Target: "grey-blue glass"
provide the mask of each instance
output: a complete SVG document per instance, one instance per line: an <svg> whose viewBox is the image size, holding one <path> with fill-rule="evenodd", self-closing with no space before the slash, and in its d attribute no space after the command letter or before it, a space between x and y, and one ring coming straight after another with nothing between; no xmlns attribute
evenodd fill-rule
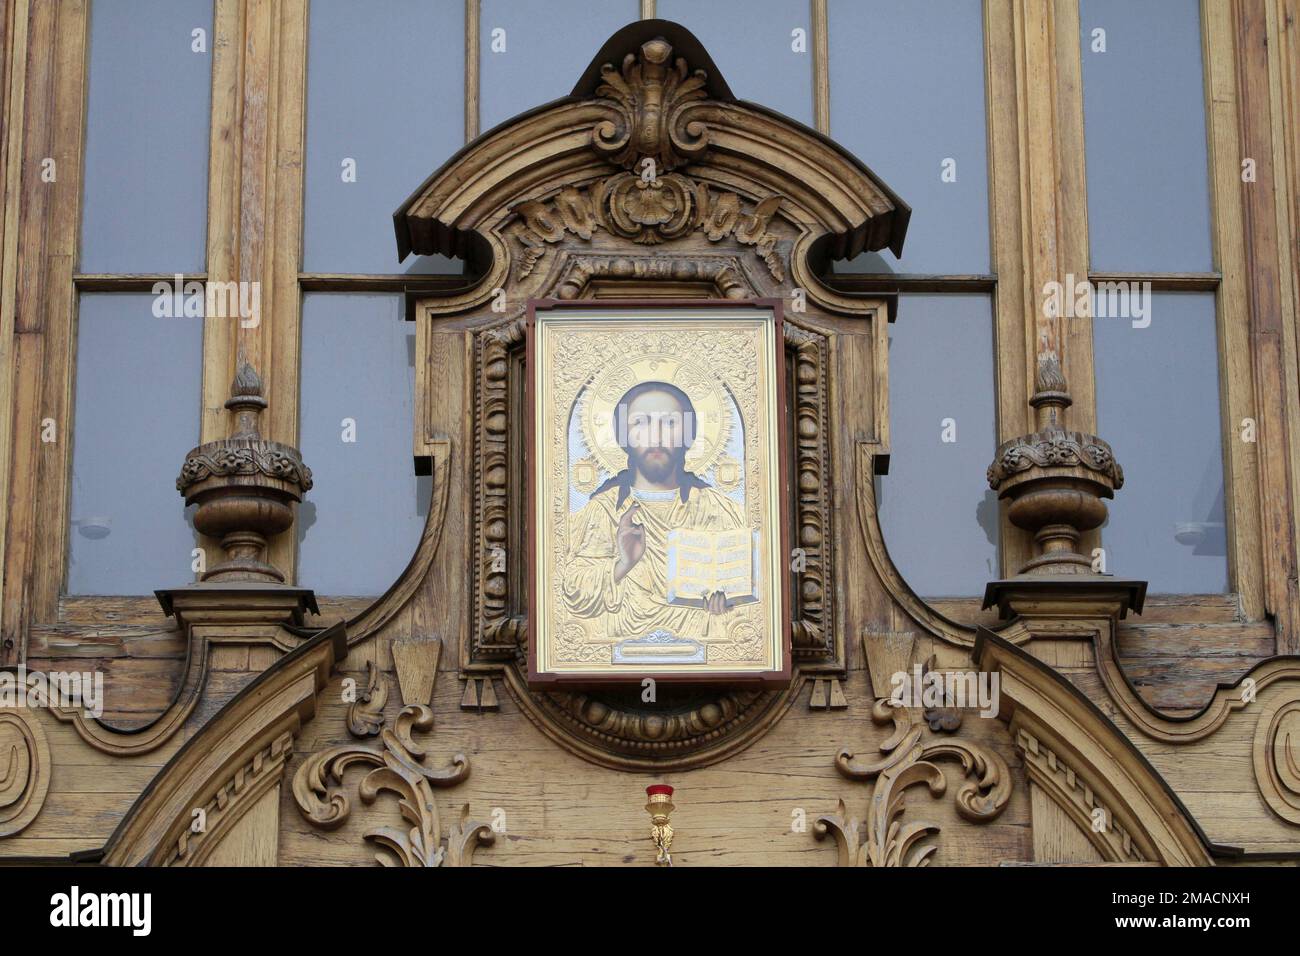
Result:
<svg viewBox="0 0 1300 956"><path fill-rule="evenodd" d="M76 595L140 595L193 582L192 556L197 540L174 482L185 453L198 444L201 409L202 353L202 318L155 318L152 295L133 293L85 294L80 297L77 333L70 528L67 591Z"/></svg>
<svg viewBox="0 0 1300 956"><path fill-rule="evenodd" d="M83 209L79 271L86 273L159 273L204 271L212 58L212 0L95 0L90 7L89 54ZM203 30L203 52L194 52L193 30ZM55 169L58 176L72 175L72 170Z"/></svg>
<svg viewBox="0 0 1300 956"><path fill-rule="evenodd" d="M889 328L890 474L876 479L879 519L890 558L914 591L925 597L981 595L986 582L998 576L998 503L983 478L996 446L996 420L992 305L985 295L908 295L900 298L897 321Z"/></svg>
<svg viewBox="0 0 1300 956"><path fill-rule="evenodd" d="M1198 0L1081 0L1080 15L1091 270L1106 272L1184 272L1212 270L1204 80L1201 50L1200 13ZM1105 53L1093 51L1095 30L1104 30Z"/></svg>
<svg viewBox="0 0 1300 956"><path fill-rule="evenodd" d="M683 24L701 41L736 97L766 106L810 126L814 123L812 96L813 59L810 29L810 5L808 0L711 0L705 4L696 0L658 0L657 16Z"/></svg>
<svg viewBox="0 0 1300 956"><path fill-rule="evenodd" d="M1101 533L1109 572L1147 580L1151 593L1222 593L1229 588L1224 503L1224 469L1220 413L1215 302L1214 293L1155 293L1147 316L1093 318L1096 385L1099 434L1110 443L1125 473L1125 483L1108 505L1111 513Z"/></svg>
<svg viewBox="0 0 1300 956"><path fill-rule="evenodd" d="M305 205L303 251L305 272L380 274L403 273L459 273L462 263L440 257L414 256L399 264L391 214L437 168L464 145L464 0L389 0L360 4L352 0L312 0L310 9L307 90Z"/></svg>
<svg viewBox="0 0 1300 956"><path fill-rule="evenodd" d="M414 553L427 516L432 480L414 475L413 431L415 324L405 321L401 295L312 293L304 296L300 389L300 443L305 462L313 469L315 485L300 508L297 529L299 545L298 583L326 595L380 595L396 580ZM354 423L354 442L345 441L346 419Z"/></svg>
<svg viewBox="0 0 1300 956"><path fill-rule="evenodd" d="M485 131L522 112L569 94L585 69L607 39L619 29L640 17L638 0L604 0L598 4L587 0L482 0L480 20L480 61L481 129Z"/></svg>
<svg viewBox="0 0 1300 956"><path fill-rule="evenodd" d="M990 272L983 23L981 0L830 0L828 10L831 135L878 174L913 210L902 260L887 252L869 253L835 265L838 272L903 272L915 274L982 274Z"/></svg>

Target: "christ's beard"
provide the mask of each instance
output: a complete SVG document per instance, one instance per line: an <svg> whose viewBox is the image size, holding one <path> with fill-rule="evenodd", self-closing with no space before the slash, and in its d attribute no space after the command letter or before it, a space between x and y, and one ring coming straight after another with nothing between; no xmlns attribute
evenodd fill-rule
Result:
<svg viewBox="0 0 1300 956"><path fill-rule="evenodd" d="M630 463L636 472L650 482L657 484L666 483L683 469L685 456L684 449L666 449L662 448L636 449L628 448L628 454Z"/></svg>

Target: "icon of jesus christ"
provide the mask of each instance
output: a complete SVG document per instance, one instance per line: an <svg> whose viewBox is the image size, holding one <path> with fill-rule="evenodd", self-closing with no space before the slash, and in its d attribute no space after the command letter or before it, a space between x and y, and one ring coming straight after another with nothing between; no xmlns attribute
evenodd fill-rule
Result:
<svg viewBox="0 0 1300 956"><path fill-rule="evenodd" d="M625 640L663 632L679 639L706 640L718 633L734 603L722 589L699 594L699 600L687 603L674 599L670 577L670 536L675 532L727 532L747 529L740 506L685 467L687 454L696 437L695 408L683 390L666 382L644 381L630 388L614 407L614 427L618 445L627 454L627 467L600 485L581 509L570 516L567 554L563 571L563 597L572 614L599 619L606 637Z"/></svg>

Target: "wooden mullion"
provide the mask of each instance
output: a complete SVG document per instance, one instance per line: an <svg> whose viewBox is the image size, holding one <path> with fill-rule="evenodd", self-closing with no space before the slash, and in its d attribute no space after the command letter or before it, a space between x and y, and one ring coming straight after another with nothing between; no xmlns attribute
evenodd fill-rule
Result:
<svg viewBox="0 0 1300 956"><path fill-rule="evenodd" d="M216 0L210 170L209 175L208 273L213 281L259 283L260 317L256 326L232 318L210 317L205 320L203 442L225 438L230 418L224 406L237 365L247 360L261 376L268 409L261 422L264 437L296 445L298 428L298 381L301 299L297 278L301 263L307 39L307 0ZM289 533L272 539L268 559L293 582L296 557L295 537ZM211 556L220 553L214 541L201 542Z"/></svg>
<svg viewBox="0 0 1300 956"><path fill-rule="evenodd" d="M1300 480L1294 458L1300 438L1300 416L1296 410L1295 350L1288 368L1287 329L1295 329L1295 303L1287 293L1291 276L1292 236L1286 234L1287 179L1275 108L1280 100L1275 67L1277 52L1276 3L1271 0L1234 0L1233 29L1237 52L1240 155L1256 160L1256 181L1241 184L1247 266L1246 279L1256 412L1258 422L1259 490L1262 513L1265 606L1275 617L1279 653L1300 653L1300 604L1295 483Z"/></svg>
<svg viewBox="0 0 1300 956"><path fill-rule="evenodd" d="M1276 51L1271 61L1275 72L1274 119L1273 128L1278 134L1275 139L1275 159L1280 168L1277 209L1279 234L1283 239L1279 246L1280 262L1279 278L1285 307L1282 314L1284 366L1289 377L1286 398L1286 412L1293 438L1300 437L1300 319L1300 0L1270 0L1269 49ZM1289 464L1292 496L1291 507L1296 553L1300 553L1300 456L1293 442ZM1292 640L1289 645L1294 649L1299 642Z"/></svg>
<svg viewBox="0 0 1300 956"><path fill-rule="evenodd" d="M1297 650L1295 578L1296 540L1287 448L1295 441L1287 422L1286 371L1283 367L1282 300L1277 224L1278 174L1274 163L1264 5L1241 4L1236 0L1203 0L1203 45L1208 83L1210 169L1216 264L1224 279L1217 300L1223 443L1231 578L1247 619L1256 620L1273 614L1278 627L1278 650ZM1242 182L1243 157L1256 159L1256 182ZM1242 441L1243 422L1255 420L1257 442Z"/></svg>
<svg viewBox="0 0 1300 956"><path fill-rule="evenodd" d="M827 0L810 0L811 30L813 61L813 103L814 125L817 130L826 135L830 135L830 89L828 44L829 36L828 9Z"/></svg>
<svg viewBox="0 0 1300 956"><path fill-rule="evenodd" d="M1027 146L1022 128L1022 90L1026 83L1022 41L1017 32L1019 0L984 0L985 81L988 137L991 265L999 280L994 292L995 362L998 442L1032 431L1033 421L1027 399L1032 390L1033 345L1026 335L1026 315L1032 312L1036 300L1025 252L1026 215L1023 192ZM1031 556L1031 537L1006 519L1004 505L1000 522L1001 565L1004 575L1012 572Z"/></svg>
<svg viewBox="0 0 1300 956"><path fill-rule="evenodd" d="M14 315L18 284L19 234L24 156L23 119L28 54L29 0L0 0L2 37L0 78L3 82L4 123L0 125L0 186L3 190L3 210L0 216L0 496L0 502L7 503L13 465L14 409L13 404L17 375L15 361L16 345ZM3 585L7 577L8 508L0 504L0 621L3 617L4 601ZM19 661L21 652L14 638L0 634L0 665Z"/></svg>
<svg viewBox="0 0 1300 956"><path fill-rule="evenodd" d="M466 143L479 136L481 119L480 98L480 75L481 71L480 56L480 29L481 7L480 0L465 0L464 17L464 135Z"/></svg>
<svg viewBox="0 0 1300 956"><path fill-rule="evenodd" d="M13 172L16 193L7 197L6 213L16 212L16 233L8 231L14 220L7 217L6 239L18 242L12 271L5 272L5 300L12 303L12 323L4 337L8 390L2 410L9 422L3 586L0 596L0 664L22 661L31 622L54 618L63 578L69 477L75 301L72 277L77 248L81 188L88 16L84 0L35 0L15 7L15 15L25 16L25 60L17 61L11 83L23 71L21 96L8 96L7 129L21 128L22 147L8 154L20 164ZM42 181L42 164L47 157L56 161L56 181ZM54 421L56 442L40 441L44 421Z"/></svg>
<svg viewBox="0 0 1300 956"><path fill-rule="evenodd" d="M1225 513L1230 569L1230 586L1239 594L1244 616L1253 621L1264 616L1261 509L1258 494L1258 446L1240 442L1238 424L1255 413L1246 296L1247 265L1244 237L1235 42L1230 0L1202 0L1202 47L1206 78L1206 100L1214 258L1221 280L1216 305L1221 403L1221 439L1225 460Z"/></svg>
<svg viewBox="0 0 1300 956"><path fill-rule="evenodd" d="M307 34L308 3L304 0L272 3L275 17L274 92L268 126L275 133L266 155L269 169L266 231L262 239L266 246L261 334L270 340L268 437L297 447L299 439L299 383L301 332L301 292L297 279L302 262L304 194ZM296 581L296 534L284 533L271 540L268 560L284 571L289 582Z"/></svg>

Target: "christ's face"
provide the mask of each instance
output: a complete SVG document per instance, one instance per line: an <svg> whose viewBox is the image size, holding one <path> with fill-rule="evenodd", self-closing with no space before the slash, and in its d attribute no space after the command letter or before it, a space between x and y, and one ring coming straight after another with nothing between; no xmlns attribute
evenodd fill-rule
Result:
<svg viewBox="0 0 1300 956"><path fill-rule="evenodd" d="M651 389L640 393L626 407L626 450L630 466L638 476L653 484L670 482L684 466L687 449L686 438L688 431L687 411L671 393Z"/></svg>

